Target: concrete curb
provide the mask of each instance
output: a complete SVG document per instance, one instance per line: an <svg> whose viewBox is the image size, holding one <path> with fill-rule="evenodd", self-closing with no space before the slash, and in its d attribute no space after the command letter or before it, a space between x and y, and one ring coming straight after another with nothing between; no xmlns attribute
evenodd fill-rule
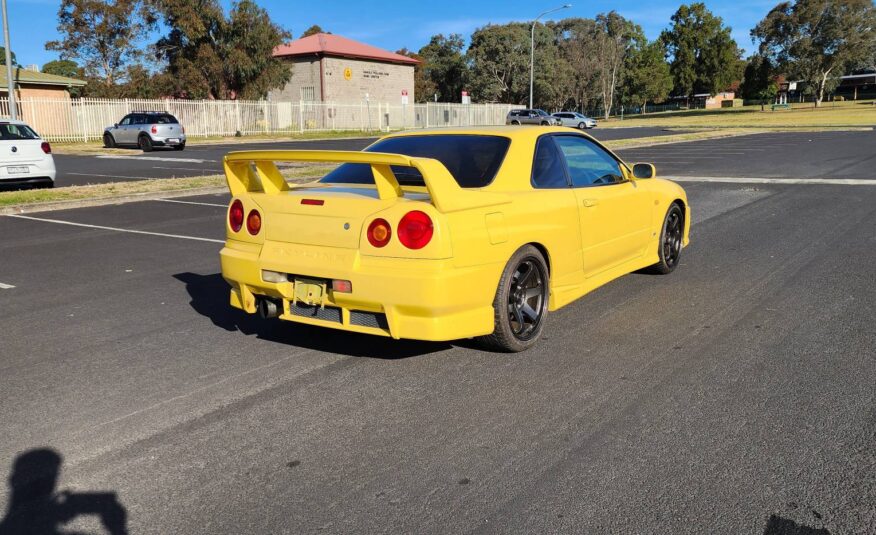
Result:
<svg viewBox="0 0 876 535"><path fill-rule="evenodd" d="M114 196L107 196L85 199L80 199L18 205L0 208L0 216L34 213L70 209L101 206L170 198L200 195L222 193L228 191L226 186L220 187L207 187L177 190L148 192Z"/></svg>

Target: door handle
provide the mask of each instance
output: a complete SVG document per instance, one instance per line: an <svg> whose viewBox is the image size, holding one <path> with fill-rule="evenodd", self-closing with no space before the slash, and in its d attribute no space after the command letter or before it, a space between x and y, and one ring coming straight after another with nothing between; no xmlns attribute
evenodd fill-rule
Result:
<svg viewBox="0 0 876 535"><path fill-rule="evenodd" d="M582 204L583 202L583 206L588 207L593 207L597 205L599 200L590 198L591 199L583 199Z"/></svg>

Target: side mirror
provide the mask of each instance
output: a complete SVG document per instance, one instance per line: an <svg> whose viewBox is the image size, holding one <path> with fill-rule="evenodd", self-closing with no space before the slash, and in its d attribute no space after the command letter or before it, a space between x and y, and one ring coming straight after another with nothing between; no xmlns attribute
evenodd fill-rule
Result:
<svg viewBox="0 0 876 535"><path fill-rule="evenodd" d="M654 165L649 163L635 163L632 170L634 178L645 179L652 178L656 176L656 170Z"/></svg>
<svg viewBox="0 0 876 535"><path fill-rule="evenodd" d="M120 127L119 126L118 122L117 124L116 122L113 127L116 128Z"/></svg>

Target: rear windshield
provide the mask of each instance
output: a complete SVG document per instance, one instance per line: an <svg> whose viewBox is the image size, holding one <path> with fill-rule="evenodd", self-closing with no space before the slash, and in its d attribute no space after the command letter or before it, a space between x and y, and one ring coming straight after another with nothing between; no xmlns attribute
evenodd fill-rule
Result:
<svg viewBox="0 0 876 535"><path fill-rule="evenodd" d="M5 123L0 123L0 139L5 140L17 140L38 139L39 137L31 128L25 125Z"/></svg>
<svg viewBox="0 0 876 535"><path fill-rule="evenodd" d="M167 114L156 115L147 115L148 121L152 124L178 124L178 120L174 116Z"/></svg>
<svg viewBox="0 0 876 535"><path fill-rule="evenodd" d="M368 152L382 152L437 159L443 164L461 187L466 188L482 187L491 183L504 159L510 143L510 139L498 136L464 135L425 135L423 136L405 136L381 140L364 150ZM323 178L320 182L329 183L374 184L370 165L347 163L341 165ZM422 175L414 167L392 166L392 170L400 184L406 186L425 186Z"/></svg>

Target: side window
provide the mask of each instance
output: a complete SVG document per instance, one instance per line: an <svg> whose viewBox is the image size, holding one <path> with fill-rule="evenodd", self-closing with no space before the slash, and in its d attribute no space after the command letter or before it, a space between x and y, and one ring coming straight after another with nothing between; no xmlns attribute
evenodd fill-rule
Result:
<svg viewBox="0 0 876 535"><path fill-rule="evenodd" d="M129 116L125 116L119 124L122 125L130 125L132 122L132 116L128 115Z"/></svg>
<svg viewBox="0 0 876 535"><path fill-rule="evenodd" d="M584 187L594 185L614 184L624 180L620 165L610 154L584 137L576 136L556 136L555 140L566 162L569 174L573 187Z"/></svg>
<svg viewBox="0 0 876 535"><path fill-rule="evenodd" d="M564 188L568 187L565 171L561 157L557 150L553 136L542 136L537 143L533 162L531 182L534 187L540 189L549 189Z"/></svg>

